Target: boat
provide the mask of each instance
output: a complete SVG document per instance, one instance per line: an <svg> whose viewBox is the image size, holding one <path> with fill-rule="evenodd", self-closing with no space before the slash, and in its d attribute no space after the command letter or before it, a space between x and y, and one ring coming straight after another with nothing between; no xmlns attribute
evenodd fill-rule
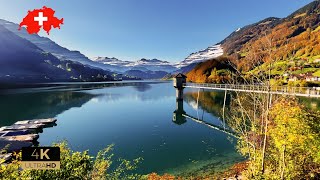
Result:
<svg viewBox="0 0 320 180"><path fill-rule="evenodd" d="M18 130L16 131L0 131L0 137L10 136L14 136L23 135L31 134L32 133L28 130Z"/></svg>
<svg viewBox="0 0 320 180"><path fill-rule="evenodd" d="M6 140L11 141L33 141L39 138L39 135L37 134L27 134L29 135L24 135L12 136L8 136L4 137Z"/></svg>
<svg viewBox="0 0 320 180"><path fill-rule="evenodd" d="M0 154L0 163L2 163L6 162L10 160L12 156L12 153L8 153L4 154Z"/></svg>
<svg viewBox="0 0 320 180"><path fill-rule="evenodd" d="M19 125L32 124L49 124L54 123L58 120L54 118L49 118L47 119L43 119L27 120L19 121L15 123L15 125Z"/></svg>
<svg viewBox="0 0 320 180"><path fill-rule="evenodd" d="M0 131L18 130L36 129L39 129L45 126L45 124L31 124L17 125L15 124L11 126L5 126L0 128Z"/></svg>

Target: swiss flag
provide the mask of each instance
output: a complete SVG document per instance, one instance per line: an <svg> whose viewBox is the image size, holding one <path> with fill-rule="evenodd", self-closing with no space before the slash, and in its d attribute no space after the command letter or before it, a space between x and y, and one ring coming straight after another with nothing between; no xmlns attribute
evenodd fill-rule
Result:
<svg viewBox="0 0 320 180"><path fill-rule="evenodd" d="M20 26L19 30L22 28L20 27L25 27L29 34L39 33L42 27L49 35L51 28L59 28L60 30L60 25L63 24L64 19L58 19L58 18L54 16L55 12L54 10L45 6L41 9L36 9L32 11L28 11L28 13L27 15L20 24Z"/></svg>

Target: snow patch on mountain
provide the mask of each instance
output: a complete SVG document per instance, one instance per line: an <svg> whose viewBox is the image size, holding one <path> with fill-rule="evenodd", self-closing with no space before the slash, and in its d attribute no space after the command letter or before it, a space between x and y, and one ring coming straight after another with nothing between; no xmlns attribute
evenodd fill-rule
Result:
<svg viewBox="0 0 320 180"><path fill-rule="evenodd" d="M114 57L111 58L107 57L95 57L93 58L92 59L92 60L97 62L110 65L119 66L125 66L133 62L129 61L123 61L118 59Z"/></svg>
<svg viewBox="0 0 320 180"><path fill-rule="evenodd" d="M128 66L134 67L135 66L142 66L140 65L147 66L158 66L167 65L171 65L170 63L166 61L162 61L157 59L143 59L145 58L142 59L135 62L133 62L127 65Z"/></svg>
<svg viewBox="0 0 320 180"><path fill-rule="evenodd" d="M179 68L187 66L194 63L198 63L215 58L219 57L219 56L223 55L223 49L221 45L219 43L218 45L214 45L209 47L206 49L199 51L195 53L190 54L185 60L179 63L175 64L175 67Z"/></svg>
<svg viewBox="0 0 320 180"><path fill-rule="evenodd" d="M120 67L124 70L132 70L151 71L161 71L172 72L178 69L172 64L167 61L164 61L156 59L147 59L143 58L139 60L135 61L126 61L120 60L116 58L100 57L96 57L91 59L94 61L108 65L112 65L115 66Z"/></svg>

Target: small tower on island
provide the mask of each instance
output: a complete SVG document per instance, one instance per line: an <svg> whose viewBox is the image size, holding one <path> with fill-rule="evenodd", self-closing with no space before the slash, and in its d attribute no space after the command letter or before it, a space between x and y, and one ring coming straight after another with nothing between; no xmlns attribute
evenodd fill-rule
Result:
<svg viewBox="0 0 320 180"><path fill-rule="evenodd" d="M176 89L176 98L178 101L182 101L183 99L183 91L184 87L183 86L186 82L187 75L186 77L184 74L180 73L175 76L174 77L173 81L173 85Z"/></svg>

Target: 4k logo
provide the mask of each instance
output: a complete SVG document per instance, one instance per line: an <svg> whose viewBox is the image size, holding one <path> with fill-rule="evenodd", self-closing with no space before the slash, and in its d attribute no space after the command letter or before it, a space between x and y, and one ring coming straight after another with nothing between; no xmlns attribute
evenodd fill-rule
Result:
<svg viewBox="0 0 320 180"><path fill-rule="evenodd" d="M21 167L24 169L44 169L48 170L53 169L60 169L60 148L58 147L29 147L27 148L22 148L22 160Z"/></svg>

